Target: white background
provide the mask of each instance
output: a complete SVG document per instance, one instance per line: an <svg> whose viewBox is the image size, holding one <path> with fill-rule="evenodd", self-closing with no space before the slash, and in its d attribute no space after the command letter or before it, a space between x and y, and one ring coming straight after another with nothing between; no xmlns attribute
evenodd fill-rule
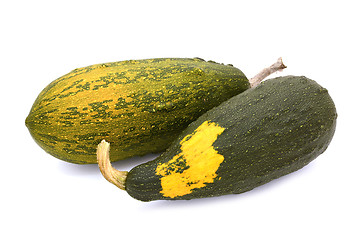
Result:
<svg viewBox="0 0 360 240"><path fill-rule="evenodd" d="M360 239L359 154L359 55L359 9L356 5L357 1L305 1L234 1L186 1L75 1L53 1L3 1L0 5L1 42L0 46L1 112L1 156L0 239L7 239L229 239L344 239ZM281 56L288 67L284 72L273 76L288 75L304 75L315 80L328 89L336 104L339 116L336 134L327 151L303 169L244 194L186 201L159 201L144 203L136 200L103 179L96 165L75 165L58 160L47 154L36 145L25 126L24 121L37 95L48 83L76 68L98 63L124 60L163 57L197 57L233 65L241 69L249 78ZM156 157L153 155L115 163L115 167L122 170L130 170L133 166Z"/></svg>

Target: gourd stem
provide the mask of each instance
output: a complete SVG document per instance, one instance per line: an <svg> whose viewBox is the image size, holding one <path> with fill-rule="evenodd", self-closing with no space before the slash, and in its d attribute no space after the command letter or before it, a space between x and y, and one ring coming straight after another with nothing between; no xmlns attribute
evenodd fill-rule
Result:
<svg viewBox="0 0 360 240"><path fill-rule="evenodd" d="M109 154L110 150L110 143L109 143L104 140L103 139L99 145L98 144L97 151L97 155L98 165L101 172L105 179L112 183L118 187L123 190L125 190L125 182L128 172L126 171L119 171L112 167L110 160Z"/></svg>
<svg viewBox="0 0 360 240"><path fill-rule="evenodd" d="M253 88L260 84L263 79L264 79L273 73L281 70L286 68L286 67L282 61L282 57L278 58L277 62L276 62L269 67L268 67L264 69L252 78L250 80L250 87Z"/></svg>

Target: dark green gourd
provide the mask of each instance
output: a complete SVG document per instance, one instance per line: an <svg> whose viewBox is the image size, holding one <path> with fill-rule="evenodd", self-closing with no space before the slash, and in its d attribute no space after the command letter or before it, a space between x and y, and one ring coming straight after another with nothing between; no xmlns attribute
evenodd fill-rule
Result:
<svg viewBox="0 0 360 240"><path fill-rule="evenodd" d="M109 147L104 140L99 146L98 155L100 168L103 174L110 182L127 191L130 196L142 201L149 201L163 199L174 200L199 198L246 192L258 186L302 168L326 150L334 134L337 115L335 106L327 90L312 80L305 77L293 76L287 76L267 80L255 88L250 89L228 100L204 114L188 126L164 153L154 160L135 167L128 173L115 170L111 166L110 162L102 161L108 157L105 153Z"/></svg>

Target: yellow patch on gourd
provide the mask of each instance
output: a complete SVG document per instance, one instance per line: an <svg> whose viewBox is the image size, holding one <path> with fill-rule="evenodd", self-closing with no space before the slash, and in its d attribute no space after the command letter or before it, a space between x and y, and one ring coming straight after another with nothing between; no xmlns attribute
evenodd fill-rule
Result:
<svg viewBox="0 0 360 240"><path fill-rule="evenodd" d="M168 162L159 165L156 170L156 174L161 176L161 183L163 196L172 198L189 194L196 188L202 188L208 183L212 183L217 176L216 172L220 165L223 161L224 157L216 151L212 145L220 134L226 129L212 122L205 121L196 129L194 133L186 136L181 140L181 152L175 156Z"/></svg>

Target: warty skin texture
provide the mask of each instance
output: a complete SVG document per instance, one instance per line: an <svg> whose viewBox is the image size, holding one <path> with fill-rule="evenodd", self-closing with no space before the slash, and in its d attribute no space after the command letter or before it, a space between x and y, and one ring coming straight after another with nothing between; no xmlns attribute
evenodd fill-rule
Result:
<svg viewBox="0 0 360 240"><path fill-rule="evenodd" d="M192 59L165 58L159 59L134 60L92 65L87 67L76 69L51 83L39 94L26 120L26 124L33 138L45 151L58 158L69 162L81 164L96 163L96 146L102 139L106 139L112 145L111 160L115 161L139 155L164 151L177 136L193 121L208 110L233 96L246 90L250 85L244 74L238 69L232 66L209 62L196 58Z"/></svg>
<svg viewBox="0 0 360 240"><path fill-rule="evenodd" d="M168 149L168 150L155 160L139 165L131 170L126 179L126 191L133 197L142 201L149 201L163 199L171 200L199 198L246 192L258 186L302 168L326 150L335 132L337 114L335 106L327 90L312 80L305 77L287 76L267 80L254 89L250 89L226 101L219 106L207 112L191 124ZM198 183L188 181L189 175L183 173L191 167L184 158L177 158L184 150L183 145L186 140L197 134L198 130L205 122L212 123L224 129L209 148L215 149L217 155L223 156L223 160L213 176L213 180L200 187L193 188L181 185L173 185L178 190L178 195L171 193L172 195L164 193L164 183L163 178L177 174L177 179L183 178L182 182L188 182L189 185ZM167 170L162 168L161 175L156 169L171 161ZM191 160L201 162L207 159L200 158ZM190 193L183 188L191 189Z"/></svg>

